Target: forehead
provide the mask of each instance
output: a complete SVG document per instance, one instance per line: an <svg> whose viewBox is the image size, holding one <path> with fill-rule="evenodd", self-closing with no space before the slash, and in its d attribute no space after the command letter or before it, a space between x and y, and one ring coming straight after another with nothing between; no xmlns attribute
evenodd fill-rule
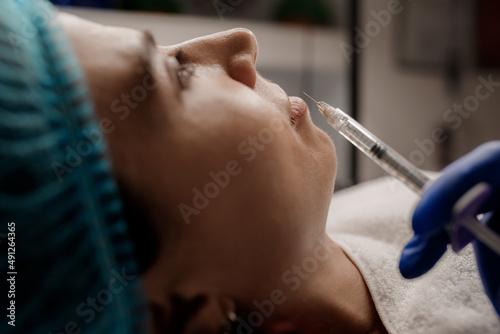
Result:
<svg viewBox="0 0 500 334"><path fill-rule="evenodd" d="M110 27L100 26L101 28L100 36L98 41L101 49L108 52L113 52L114 54L137 60L144 62L149 59L150 59L152 51L157 47L153 35L148 31L140 31L127 28L117 27Z"/></svg>
<svg viewBox="0 0 500 334"><path fill-rule="evenodd" d="M154 39L151 33L147 31L140 31L132 29L120 27L105 26L70 15L66 14L60 14L60 18L66 31L70 34L76 45L79 53L88 61L92 61L97 64L98 63L111 65L118 63L122 60L132 61L135 63L147 63L152 51L156 46Z"/></svg>

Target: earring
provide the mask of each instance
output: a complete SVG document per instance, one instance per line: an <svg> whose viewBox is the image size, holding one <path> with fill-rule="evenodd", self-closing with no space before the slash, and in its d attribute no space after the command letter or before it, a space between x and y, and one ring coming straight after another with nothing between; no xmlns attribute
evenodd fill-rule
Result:
<svg viewBox="0 0 500 334"><path fill-rule="evenodd" d="M226 314L226 322L220 326L220 333L223 334L231 334L236 329L235 326L234 326L237 320L237 316L235 312L233 311L227 311Z"/></svg>

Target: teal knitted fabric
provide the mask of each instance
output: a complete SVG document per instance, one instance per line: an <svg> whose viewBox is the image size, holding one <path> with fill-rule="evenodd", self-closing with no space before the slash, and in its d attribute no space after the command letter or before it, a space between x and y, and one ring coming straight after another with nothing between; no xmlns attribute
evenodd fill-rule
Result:
<svg viewBox="0 0 500 334"><path fill-rule="evenodd" d="M145 333L148 318L133 250L121 212L121 204L105 153L104 141L93 119L92 107L79 65L62 30L55 22L55 10L48 2L37 0L0 0L0 250L0 268L3 273L15 272L7 275L8 284L2 283L2 295L8 296L7 304L2 303L2 319L0 323L0 333L41 333L45 334L74 333L110 334ZM16 227L14 233L7 236L9 224ZM15 249L7 249L7 242L15 243ZM8 264L8 250L14 255Z"/></svg>

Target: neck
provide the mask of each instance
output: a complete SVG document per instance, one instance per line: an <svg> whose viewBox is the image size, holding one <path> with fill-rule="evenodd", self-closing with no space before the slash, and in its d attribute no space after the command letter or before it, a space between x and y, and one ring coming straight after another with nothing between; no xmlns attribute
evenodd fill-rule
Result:
<svg viewBox="0 0 500 334"><path fill-rule="evenodd" d="M387 333L384 328L374 306L372 299L362 275L354 264L346 255L341 248L328 238L331 254L321 267L306 280L302 288L297 291L297 303L291 314L296 314L298 308L302 313L294 317L294 321L299 328L298 333ZM296 307L301 304L305 306Z"/></svg>

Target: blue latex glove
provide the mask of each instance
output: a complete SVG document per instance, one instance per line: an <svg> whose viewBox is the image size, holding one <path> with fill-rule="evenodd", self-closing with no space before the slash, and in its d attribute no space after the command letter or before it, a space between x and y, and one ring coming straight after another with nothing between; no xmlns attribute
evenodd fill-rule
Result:
<svg viewBox="0 0 500 334"><path fill-rule="evenodd" d="M489 201L482 208L481 212L490 212L486 216L488 226L500 235L500 141L494 141L482 145L467 155L451 164L443 170L443 175L430 185L425 191L413 214L413 228L415 235L403 250L400 262L400 271L405 278L414 278L422 275L432 268L445 252L450 241L444 226L451 221L453 213L453 207L459 198L478 183L486 182L493 188L494 192ZM496 311L500 316L500 257L479 241L474 240L474 249L481 279L486 293L492 302Z"/></svg>

